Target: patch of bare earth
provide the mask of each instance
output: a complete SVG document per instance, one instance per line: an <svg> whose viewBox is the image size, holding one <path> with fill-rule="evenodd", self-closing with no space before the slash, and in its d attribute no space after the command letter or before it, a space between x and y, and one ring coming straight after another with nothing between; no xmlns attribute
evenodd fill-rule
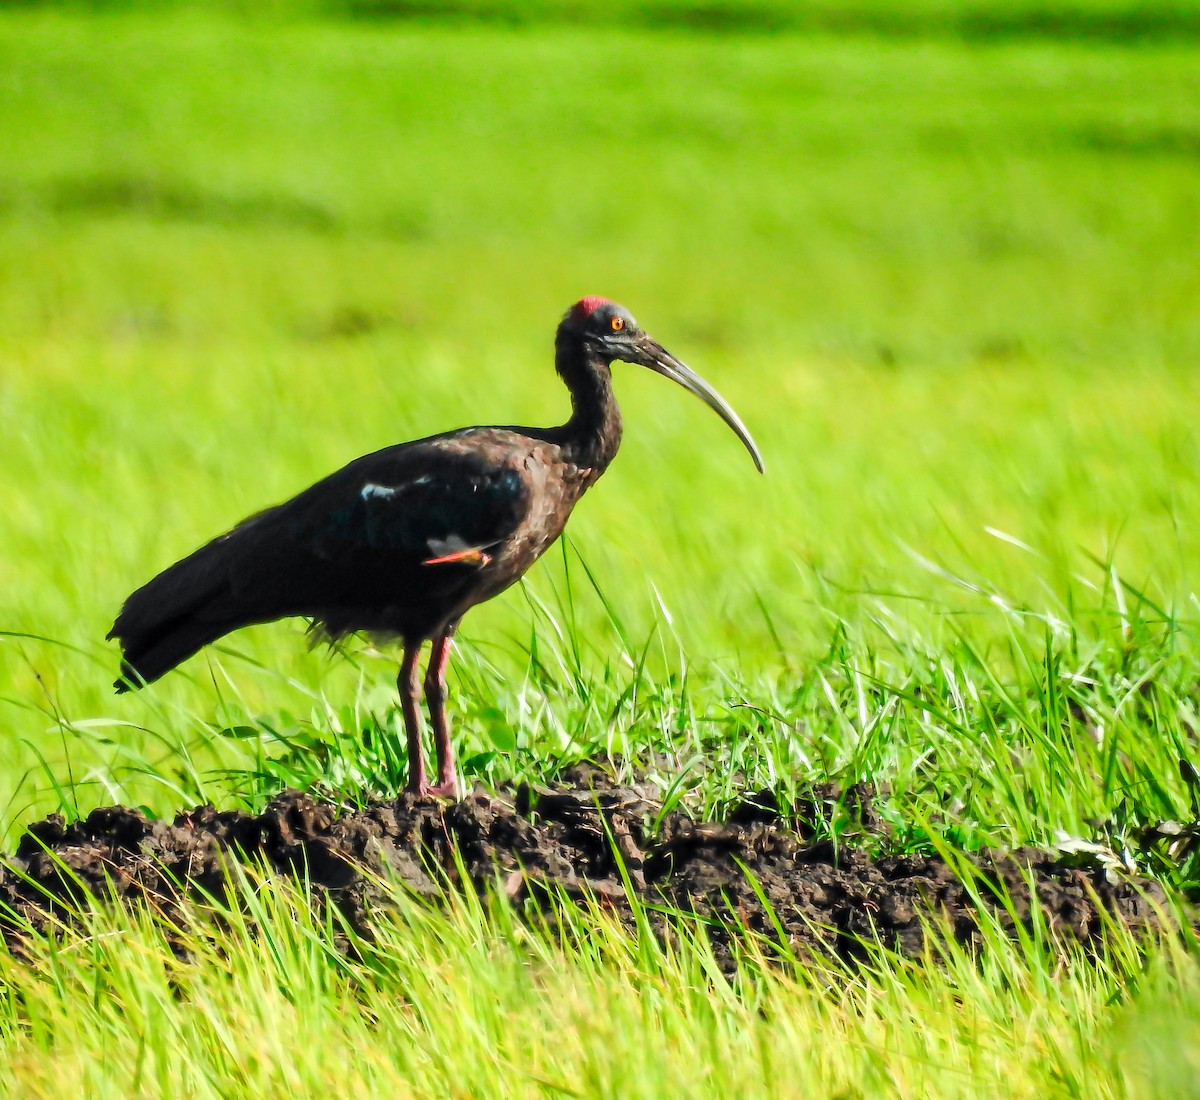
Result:
<svg viewBox="0 0 1200 1100"><path fill-rule="evenodd" d="M163 822L126 807L104 807L69 825L57 814L30 826L15 855L0 862L0 926L11 949L29 934L69 920L72 907L85 893L151 904L169 914L184 893L224 896L231 864L250 864L307 881L321 905L334 904L356 930L369 937L372 914L387 901L379 877L392 879L420 896L436 898L451 884L504 891L519 904L540 906L589 897L620 918L632 919L630 889L665 924L667 910L695 914L707 921L718 955L728 966L743 928L778 941L800 956L819 950L848 960L862 955L864 939L916 956L926 944L923 917L938 915L960 943L977 943L981 904L1013 934L1038 911L1058 938L1091 945L1111 919L1144 931L1160 926L1165 892L1153 881L1112 877L1104 868L1072 865L1039 850L976 853L973 889L939 855L870 856L865 851L805 840L804 818L828 792L779 810L770 796L751 797L723 823L697 821L670 811L652 833L649 826L661 810L652 786L616 786L595 769L584 767L567 774L568 785L548 791L523 789L506 798L476 793L459 802L415 801L410 795L346 811L293 790L279 794L260 815L200 807ZM848 791L866 830L874 820L869 787Z"/></svg>

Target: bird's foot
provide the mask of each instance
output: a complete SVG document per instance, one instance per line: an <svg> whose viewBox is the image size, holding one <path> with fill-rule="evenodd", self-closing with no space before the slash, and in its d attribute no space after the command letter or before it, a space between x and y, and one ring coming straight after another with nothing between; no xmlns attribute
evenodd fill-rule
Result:
<svg viewBox="0 0 1200 1100"><path fill-rule="evenodd" d="M437 784L432 784L426 781L415 785L411 785L406 789L418 798L427 798L425 797L458 799L458 785L456 779L452 778L442 781Z"/></svg>

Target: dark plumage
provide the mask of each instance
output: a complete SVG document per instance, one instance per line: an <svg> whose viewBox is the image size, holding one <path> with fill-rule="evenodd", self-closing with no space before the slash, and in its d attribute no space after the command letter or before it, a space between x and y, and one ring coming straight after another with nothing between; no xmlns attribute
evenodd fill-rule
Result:
<svg viewBox="0 0 1200 1100"><path fill-rule="evenodd" d="M109 635L122 643L121 692L153 681L212 641L239 627L295 615L307 617L332 638L358 630L401 639L404 652L398 681L407 733L411 790L421 794L455 794L456 778L444 706L444 682L451 637L465 611L509 587L558 538L576 501L610 464L621 440L621 420L611 387L610 363L618 359L646 366L682 384L716 410L742 440L761 471L759 452L739 418L707 384L640 330L632 316L620 306L600 298L584 298L570 309L557 330L556 367L571 393L573 412L567 423L555 428L475 427L389 447L356 460L285 503L256 514L165 570L127 599ZM438 758L437 783L428 782L420 739L418 655L425 640L434 642L425 681Z"/></svg>

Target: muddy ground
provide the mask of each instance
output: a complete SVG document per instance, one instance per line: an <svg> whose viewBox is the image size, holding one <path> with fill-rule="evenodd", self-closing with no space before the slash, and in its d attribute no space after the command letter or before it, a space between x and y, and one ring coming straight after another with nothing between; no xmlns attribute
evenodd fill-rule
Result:
<svg viewBox="0 0 1200 1100"><path fill-rule="evenodd" d="M741 925L777 941L776 920L791 950L802 956L816 949L850 959L863 955L862 940L875 938L908 955L921 953L926 938L921 914L938 913L961 943L977 941L979 904L954 870L936 855L870 857L863 851L803 839L837 793L826 789L780 810L768 793L749 797L724 823L698 822L679 812L668 813L652 835L648 827L661 811L652 786L615 787L599 770L582 766L566 774L564 786L548 791L521 790L498 796L477 793L453 804L403 797L344 812L297 791L282 792L258 815L199 806L168 821L152 821L136 809L107 806L70 825L56 815L30 826L15 855L0 862L0 925L11 948L29 932L70 920L70 902L86 891L150 903L168 912L183 891L222 896L230 861L265 865L282 875L306 875L319 903L336 905L354 928L369 936L371 912L386 898L374 873L381 869L420 896L436 897L463 867L473 889L502 889L519 904L542 906L551 895L594 899L621 918L632 918L627 886L657 909L681 910L707 918L719 957L729 965ZM1039 906L1056 935L1088 944L1098 940L1107 913L1140 930L1156 926L1163 889L1148 880L1112 880L1102 867L1073 866L1040 851L976 855L983 901L1011 932ZM860 785L842 797L864 832L877 828L870 788ZM627 871L623 881L615 849Z"/></svg>

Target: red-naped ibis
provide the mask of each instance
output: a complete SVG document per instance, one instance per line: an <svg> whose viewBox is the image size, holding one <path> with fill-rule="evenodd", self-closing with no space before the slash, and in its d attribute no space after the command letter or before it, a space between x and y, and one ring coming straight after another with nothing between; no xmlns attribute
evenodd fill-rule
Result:
<svg viewBox="0 0 1200 1100"><path fill-rule="evenodd" d="M618 450L623 426L612 388L610 365L615 359L644 366L682 385L714 409L745 445L761 473L760 454L743 422L713 388L644 332L626 309L601 297L586 297L570 308L556 331L556 369L571 394L572 415L564 425L552 428L472 427L389 447L358 459L287 502L254 515L170 567L128 597L108 637L119 639L124 654L118 692L144 686L233 629L292 616L305 616L331 639L358 631L401 640L403 649L398 685L407 737L410 790L419 795L456 795L456 772L445 708L445 675L454 631L467 610L501 592L517 581L560 535L577 500L605 471ZM436 746L437 782L430 784L421 745L418 656L425 640L433 642L424 682Z"/></svg>

